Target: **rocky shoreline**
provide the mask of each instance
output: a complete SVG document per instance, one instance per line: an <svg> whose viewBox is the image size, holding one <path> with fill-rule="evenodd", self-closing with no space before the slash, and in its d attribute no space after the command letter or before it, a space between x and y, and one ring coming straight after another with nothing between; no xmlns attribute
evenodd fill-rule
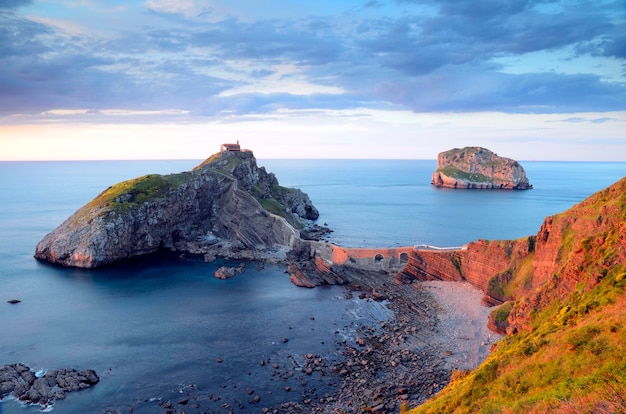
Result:
<svg viewBox="0 0 626 414"><path fill-rule="evenodd" d="M34 372L24 364L17 363L0 366L0 400L12 395L20 401L27 404L40 405L42 411L50 408L56 400L64 399L68 392L86 389L98 383L100 379L94 370L88 370L62 369L44 372Z"/></svg>
<svg viewBox="0 0 626 414"><path fill-rule="evenodd" d="M355 344L344 344L343 354L345 359L330 366L332 373L341 377L340 390L331 397L322 398L318 402L290 403L265 412L290 414L319 413L352 413L356 412L387 413L398 413L402 407L411 408L421 404L448 384L453 369L476 367L488 353L489 345L500 337L488 331L486 327L487 312L480 316L480 321L459 320L462 316L453 308L458 306L460 313L480 307L481 292L474 289L473 303L469 303L465 291L472 288L467 285L450 282L430 282L399 285L393 282L392 276L379 273L358 272L355 280L347 287L364 300L382 301L395 314L391 320L380 322L377 328L361 326ZM475 351L467 353L468 339L462 325L470 326L480 324L484 327L477 330L473 345L484 349L480 356ZM432 295L433 286L443 291ZM477 313L470 311L469 318L476 319Z"/></svg>
<svg viewBox="0 0 626 414"><path fill-rule="evenodd" d="M272 370L273 381L284 382L284 403L278 406L264 406L264 393L252 386L246 387L247 398L235 402L223 399L215 390L201 390L193 386L185 387L179 399L153 401L151 405L165 414L200 413L233 413L243 411L282 414L371 412L376 413L398 413L401 407L415 407L443 389L449 381L453 369L480 364L475 351L470 357L461 349L467 346L466 332L457 332L461 325L474 326L471 322L458 320L459 314L453 316L456 306L463 315L469 309L456 303L445 304L446 296L454 301L468 302L467 296L458 289L473 289L453 282L418 282L411 284L396 284L390 274L362 271L353 269L349 271L351 282L345 286L345 299L357 297L361 300L378 302L392 312L394 316L374 324L358 324L355 338L342 338L338 335L334 343L335 355L318 355L311 353L300 356L287 355L288 363L268 358L258 362L265 369ZM498 336L488 338L477 336L473 343L487 353L490 345ZM480 292L476 291L468 306L480 307ZM438 283L439 294L433 294L432 285ZM486 326L486 313L483 320L473 322ZM124 411L106 410L106 414L116 414ZM469 318L476 318L476 313L469 311ZM282 386L273 386L279 393Z"/></svg>

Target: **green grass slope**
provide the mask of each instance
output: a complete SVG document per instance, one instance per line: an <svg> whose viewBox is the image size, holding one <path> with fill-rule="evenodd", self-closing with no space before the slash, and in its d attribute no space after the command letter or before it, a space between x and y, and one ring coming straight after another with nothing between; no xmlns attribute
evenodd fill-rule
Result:
<svg viewBox="0 0 626 414"><path fill-rule="evenodd" d="M626 320L626 274L622 265L606 277L592 290L584 293L574 292L564 301L557 301L534 316L532 331L522 331L500 341L488 359L480 367L464 376L453 373L453 377L461 377L453 381L438 395L410 413L531 413L560 412L567 413L624 412L626 404L626 330L623 325Z"/></svg>

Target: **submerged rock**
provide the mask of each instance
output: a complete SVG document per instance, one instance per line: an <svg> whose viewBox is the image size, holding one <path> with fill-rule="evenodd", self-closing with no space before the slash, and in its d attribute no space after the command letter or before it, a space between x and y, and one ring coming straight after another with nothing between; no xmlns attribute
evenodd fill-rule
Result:
<svg viewBox="0 0 626 414"><path fill-rule="evenodd" d="M481 147L466 147L459 149L454 149L439 153L437 168L432 177L432 184L438 187L461 189L531 189L532 187L528 180L524 169L518 162L509 158L501 157L489 150Z"/></svg>

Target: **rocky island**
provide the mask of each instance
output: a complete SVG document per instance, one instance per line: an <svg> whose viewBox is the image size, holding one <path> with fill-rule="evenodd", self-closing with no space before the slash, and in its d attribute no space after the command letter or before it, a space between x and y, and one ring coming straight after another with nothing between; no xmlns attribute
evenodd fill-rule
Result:
<svg viewBox="0 0 626 414"><path fill-rule="evenodd" d="M460 149L456 148L438 154L437 168L432 177L432 184L437 187L442 187L458 189L515 189L520 190L533 188L526 176L525 170L517 161L507 158L501 157L489 150L481 147L465 147Z"/></svg>
<svg viewBox="0 0 626 414"><path fill-rule="evenodd" d="M39 242L35 251L35 258L64 266L92 268L164 250L204 255L208 262L216 258L284 260L287 252L301 248L304 239L319 234L320 227L313 224L319 213L306 194L299 190L280 186L275 176L257 165L253 153L232 144L197 166L193 171L167 175L150 174L111 186L90 202L81 208Z"/></svg>

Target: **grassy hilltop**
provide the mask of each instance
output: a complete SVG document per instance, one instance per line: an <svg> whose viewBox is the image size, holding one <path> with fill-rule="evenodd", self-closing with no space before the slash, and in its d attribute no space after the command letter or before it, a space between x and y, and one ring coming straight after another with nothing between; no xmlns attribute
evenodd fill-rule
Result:
<svg viewBox="0 0 626 414"><path fill-rule="evenodd" d="M439 395L409 412L416 413L620 413L626 412L626 214L626 178L567 211L547 219L537 238L557 237L559 242L547 242L532 254L534 276L545 270L545 256L554 257L554 272L538 282L528 283L529 257L518 266L519 272L502 288L513 293L514 300L493 311L494 319L511 324L510 334L498 343L486 361L472 372L453 372L451 382Z"/></svg>

